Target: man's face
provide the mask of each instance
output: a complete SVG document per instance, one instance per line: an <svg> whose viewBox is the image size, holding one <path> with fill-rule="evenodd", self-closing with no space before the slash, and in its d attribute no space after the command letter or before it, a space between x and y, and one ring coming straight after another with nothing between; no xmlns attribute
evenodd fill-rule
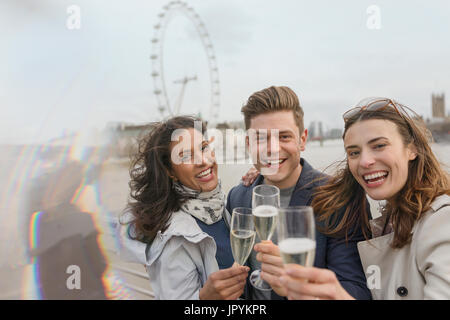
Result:
<svg viewBox="0 0 450 320"><path fill-rule="evenodd" d="M305 150L305 146L307 137L307 129L300 134L299 129L294 119L293 111L277 111L256 116L250 120L250 124L248 140L249 147L256 168L263 174L267 183L275 185L281 188L286 188L294 185L298 178L295 172L301 170L300 163L300 152Z"/></svg>

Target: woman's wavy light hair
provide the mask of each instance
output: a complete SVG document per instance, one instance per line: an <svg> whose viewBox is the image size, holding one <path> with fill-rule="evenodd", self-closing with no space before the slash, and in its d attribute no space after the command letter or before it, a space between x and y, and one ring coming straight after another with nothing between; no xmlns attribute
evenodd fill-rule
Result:
<svg viewBox="0 0 450 320"><path fill-rule="evenodd" d="M377 109L366 108L361 104L347 112L343 139L351 126L358 122L375 119L390 121L395 124L402 139L405 147L413 144L417 151L417 157L409 162L408 169L408 178L402 189L391 199L387 203L385 211L393 225L394 235L392 248L400 248L407 244L411 241L411 232L414 225L430 207L435 198L444 194L450 195L450 181L448 173L443 169L433 153L430 146L432 138L422 119L415 114L412 110L390 99L385 99L391 101L392 105ZM318 216L318 221L324 222L325 227L321 231L329 235L338 235L348 237L350 230L356 231L355 226L361 228L365 238L370 239L368 203L365 192L350 172L347 160L343 160L337 173L328 180L326 184L317 188L312 203L314 210ZM340 220L334 213L340 208L346 208Z"/></svg>

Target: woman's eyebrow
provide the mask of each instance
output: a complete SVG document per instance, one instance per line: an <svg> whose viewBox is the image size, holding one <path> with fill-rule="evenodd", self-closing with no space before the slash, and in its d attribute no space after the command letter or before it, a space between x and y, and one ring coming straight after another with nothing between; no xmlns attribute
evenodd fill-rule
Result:
<svg viewBox="0 0 450 320"><path fill-rule="evenodd" d="M383 136L372 139L368 142L370 144L377 141L377 140L384 139L389 140L385 137L381 137Z"/></svg>
<svg viewBox="0 0 450 320"><path fill-rule="evenodd" d="M372 139L368 141L368 145L369 144L373 143L381 139L384 139L389 140L385 137L381 136L382 137L377 137ZM345 149L359 148L359 146L357 145L349 145L351 146L346 146Z"/></svg>
<svg viewBox="0 0 450 320"><path fill-rule="evenodd" d="M345 150L350 149L359 148L359 146L357 145L349 145L351 146L347 146L346 145Z"/></svg>

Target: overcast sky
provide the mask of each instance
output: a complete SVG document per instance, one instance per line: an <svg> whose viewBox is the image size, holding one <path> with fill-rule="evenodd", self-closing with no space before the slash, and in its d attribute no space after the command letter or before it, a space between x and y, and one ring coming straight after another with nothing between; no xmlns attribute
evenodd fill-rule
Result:
<svg viewBox="0 0 450 320"><path fill-rule="evenodd" d="M344 1L254 0L191 0L187 3L198 13L210 34L218 62L221 96L220 120L241 120L240 109L250 94L271 85L288 85L297 93L305 112L305 123L322 119L326 128L342 127L341 113L366 96L386 96L398 99L426 117L431 116L431 92L450 92L450 1L418 1L382 1L348 0ZM0 121L0 143L33 143L59 136L64 132L84 131L93 128L103 129L108 122L145 122L159 119L153 88L151 59L153 28L163 7L169 1L151 0L1 0L0 5L0 103L2 110ZM192 23L181 14L174 17L167 26L164 48L164 67L169 96L174 102L181 87L172 81L183 77L196 75L198 80L187 85L181 113L199 113L208 117L208 104L210 100L208 62L204 49ZM74 4L81 8L81 29L67 29L68 7ZM366 11L373 4L380 9L380 29L370 29L367 25L377 16Z"/></svg>

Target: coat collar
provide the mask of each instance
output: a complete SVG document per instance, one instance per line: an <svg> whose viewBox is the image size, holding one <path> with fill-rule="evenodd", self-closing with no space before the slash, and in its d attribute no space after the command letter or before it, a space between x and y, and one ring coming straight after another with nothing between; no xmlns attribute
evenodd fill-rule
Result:
<svg viewBox="0 0 450 320"><path fill-rule="evenodd" d="M142 264L149 266L160 256L166 244L172 237L181 236L191 243L198 243L207 238L212 238L206 233L202 231L192 216L180 210L172 213L169 226L165 232L158 231L157 234L152 243L144 243L140 241L132 239L128 236L128 230L130 225L126 224L119 227L119 234L120 244L119 255L125 260ZM124 216L123 222L128 222L132 220L132 215L128 211Z"/></svg>
<svg viewBox="0 0 450 320"><path fill-rule="evenodd" d="M435 198L431 205L430 205L432 210L435 212L437 211L441 208L445 206L449 206L450 204L450 196L445 194Z"/></svg>

